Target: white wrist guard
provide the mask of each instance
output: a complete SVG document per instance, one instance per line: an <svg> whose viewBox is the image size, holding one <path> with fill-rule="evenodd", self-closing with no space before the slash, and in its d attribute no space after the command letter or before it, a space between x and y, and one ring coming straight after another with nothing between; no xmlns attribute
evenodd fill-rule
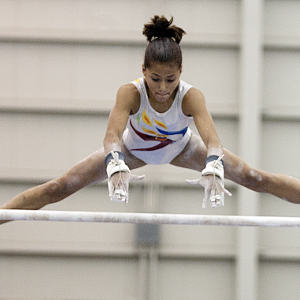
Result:
<svg viewBox="0 0 300 300"><path fill-rule="evenodd" d="M207 162L205 169L203 169L201 173L203 175L201 176L209 175L213 175L217 176L221 179L224 180L224 169L222 159L223 155L217 158L217 155L215 158L217 159ZM214 158L214 156L211 157Z"/></svg>
<svg viewBox="0 0 300 300"><path fill-rule="evenodd" d="M122 177L121 175L117 184L117 186L115 181L113 184L112 175L118 172L126 172L130 173L130 171L128 167L123 160L124 156L121 152L111 151L112 152L108 154L105 159L106 169L108 177L108 188L109 196L112 201L123 202L127 203L128 201L128 183L124 182L123 181Z"/></svg>
<svg viewBox="0 0 300 300"><path fill-rule="evenodd" d="M106 161L107 163L107 158L111 160L109 161L108 162L107 167L106 169L108 177L109 178L114 174L118 172L124 171L125 172L130 172L130 171L128 167L125 163L124 160L119 158L120 155L121 157L120 153L114 151L110 151L112 152L107 156Z"/></svg>

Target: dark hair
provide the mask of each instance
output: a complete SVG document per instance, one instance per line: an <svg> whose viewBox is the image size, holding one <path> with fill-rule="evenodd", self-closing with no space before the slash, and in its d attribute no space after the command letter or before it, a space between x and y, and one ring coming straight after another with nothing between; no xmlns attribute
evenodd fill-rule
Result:
<svg viewBox="0 0 300 300"><path fill-rule="evenodd" d="M143 33L147 38L149 42L145 50L144 63L145 68L150 67L151 63L156 62L161 63L172 62L178 65L180 68L182 64L182 56L181 49L179 44L185 31L182 29L174 25L171 25L173 21L173 17L168 21L164 16L158 17L160 16L156 15L152 18L150 23L144 25Z"/></svg>

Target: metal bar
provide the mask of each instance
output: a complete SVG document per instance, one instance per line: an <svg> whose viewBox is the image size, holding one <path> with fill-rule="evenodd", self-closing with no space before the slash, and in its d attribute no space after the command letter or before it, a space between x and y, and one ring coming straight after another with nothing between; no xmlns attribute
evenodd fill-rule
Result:
<svg viewBox="0 0 300 300"><path fill-rule="evenodd" d="M300 227L300 217L289 217L267 216L240 216L218 215L198 215L176 214L132 213L104 212L65 211L33 210L0 209L0 220L4 220L11 221L15 220L32 221L50 221L73 222L88 222L111 223L131 223L136 224L140 223L149 224L197 225L232 226L253 226L276 227Z"/></svg>

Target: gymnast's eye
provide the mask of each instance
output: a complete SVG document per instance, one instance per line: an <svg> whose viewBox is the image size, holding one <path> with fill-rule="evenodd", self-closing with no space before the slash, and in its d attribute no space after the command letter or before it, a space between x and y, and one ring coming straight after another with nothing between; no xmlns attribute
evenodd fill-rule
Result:
<svg viewBox="0 0 300 300"><path fill-rule="evenodd" d="M151 76L152 81L157 82L160 80L157 78L152 78Z"/></svg>
<svg viewBox="0 0 300 300"><path fill-rule="evenodd" d="M169 79L168 82L171 83L175 81L174 79Z"/></svg>

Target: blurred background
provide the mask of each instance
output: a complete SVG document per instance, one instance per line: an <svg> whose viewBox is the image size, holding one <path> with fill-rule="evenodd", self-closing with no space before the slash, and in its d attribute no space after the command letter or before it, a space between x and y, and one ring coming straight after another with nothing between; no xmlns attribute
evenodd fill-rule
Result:
<svg viewBox="0 0 300 300"><path fill-rule="evenodd" d="M143 25L155 14L175 17L173 22L187 32L182 41L183 57L183 79L201 90L205 96L223 144L255 167L300 178L300 0L155 0L151 1L137 0L0 0L0 203L4 203L21 191L60 175L81 159L101 147L109 112L113 105L118 87L142 75L141 68L146 41L142 33ZM184 299L229 300L300 300L300 230L292 228L260 228L169 226L118 224L100 224L37 222L13 222L0 227L0 300L23 299L180 300ZM185 185L185 179L198 177L197 172L166 166L147 166L135 172L146 175L145 182L131 185L129 205L109 202L106 183L94 184L59 203L45 207L54 210L180 213L191 214L300 216L300 207L271 196L254 193L227 181L227 186L233 193L232 198L226 198L225 207L213 210L201 208L203 194L201 188Z"/></svg>

